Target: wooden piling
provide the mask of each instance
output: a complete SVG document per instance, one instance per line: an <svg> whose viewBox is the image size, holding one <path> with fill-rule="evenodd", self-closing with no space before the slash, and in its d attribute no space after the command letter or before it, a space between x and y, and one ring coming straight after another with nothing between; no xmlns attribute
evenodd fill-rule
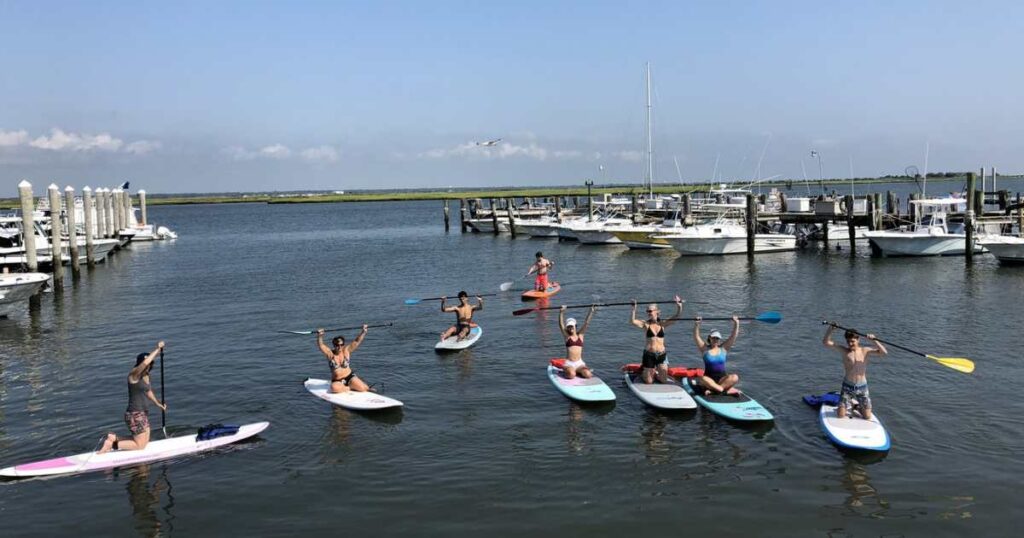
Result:
<svg viewBox="0 0 1024 538"><path fill-rule="evenodd" d="M976 178L973 172L967 173L967 192L969 197L964 221L965 227L965 261L969 263L973 262L974 247L975 207L974 202L976 198L975 193L975 186Z"/></svg>
<svg viewBox="0 0 1024 538"><path fill-rule="evenodd" d="M445 199L443 202L443 213L444 229L446 233L449 232L449 228L450 224L449 221L450 217L449 212L450 212L449 205L449 200Z"/></svg>
<svg viewBox="0 0 1024 538"><path fill-rule="evenodd" d="M554 196L554 204L555 216L556 222L561 223L561 196Z"/></svg>
<svg viewBox="0 0 1024 538"><path fill-rule="evenodd" d="M140 224L144 226L148 224L147 206L146 195L146 190L139 190L138 193L140 208L140 214L141 220Z"/></svg>
<svg viewBox="0 0 1024 538"><path fill-rule="evenodd" d="M498 209L494 198L491 198L490 201L491 215L493 227L493 234L497 236L500 232L498 222L497 213Z"/></svg>
<svg viewBox="0 0 1024 538"><path fill-rule="evenodd" d="M631 197L631 217L630 215L631 220L634 224L637 222L638 212L638 195L634 192Z"/></svg>
<svg viewBox="0 0 1024 538"><path fill-rule="evenodd" d="M509 222L509 229L512 240L516 238L516 231L514 213L514 204L512 199L509 199L507 206L507 214Z"/></svg>
<svg viewBox="0 0 1024 538"><path fill-rule="evenodd" d="M998 206L1000 211L1006 211L1009 203L1009 194L1007 190L1001 190L997 192L997 200Z"/></svg>
<svg viewBox="0 0 1024 538"><path fill-rule="evenodd" d="M691 200L691 196L688 192L682 195L682 213L683 215L682 222L685 223L689 222L691 219L692 211Z"/></svg>
<svg viewBox="0 0 1024 538"><path fill-rule="evenodd" d="M788 212L788 207L785 194L781 192L777 194L779 202L779 209L782 214Z"/></svg>
<svg viewBox="0 0 1024 538"><path fill-rule="evenodd" d="M747 253L748 258L753 259L755 252L755 238L757 226L757 206L755 197L751 192L746 195L746 231L747 235L746 239Z"/></svg>
<svg viewBox="0 0 1024 538"><path fill-rule="evenodd" d="M103 195L103 188L101 187L96 189L95 194L95 223L94 238L101 238L105 237L105 205Z"/></svg>
<svg viewBox="0 0 1024 538"><path fill-rule="evenodd" d="M91 268L94 266L94 229L95 219L93 215L93 208L94 206L92 194L92 189L88 186L83 187L83 203L84 223L86 247L87 266Z"/></svg>
<svg viewBox="0 0 1024 538"><path fill-rule="evenodd" d="M848 227L848 234L849 246L851 255L856 255L856 232L854 224L854 195L845 195L844 199L846 207L846 223Z"/></svg>
<svg viewBox="0 0 1024 538"><path fill-rule="evenodd" d="M122 202L124 206L124 214L123 229L132 229L132 222L134 215L132 209L130 190L123 190L122 198Z"/></svg>
<svg viewBox="0 0 1024 538"><path fill-rule="evenodd" d="M1024 237L1024 203L1022 203L1022 197L1019 191L1016 196L1017 213L1018 227L1018 237Z"/></svg>
<svg viewBox="0 0 1024 538"><path fill-rule="evenodd" d="M896 199L893 191L889 190L890 191L886 191L886 215L894 215L898 213L898 203Z"/></svg>
<svg viewBox="0 0 1024 538"><path fill-rule="evenodd" d="M62 230L60 214L61 210L61 196L59 188L56 184L51 184L48 188L48 196L50 211L50 247L53 270L53 284L55 289L61 289L63 286L63 279L64 275L62 245Z"/></svg>
<svg viewBox="0 0 1024 538"><path fill-rule="evenodd" d="M998 191L997 184L997 175L996 166L991 166L992 190L994 191Z"/></svg>
<svg viewBox="0 0 1024 538"><path fill-rule="evenodd" d="M973 203L976 216L984 216L984 205L985 201L984 196L984 189L977 189L973 192L969 191L971 198L968 200Z"/></svg>
<svg viewBox="0 0 1024 538"><path fill-rule="evenodd" d="M77 227L75 205L75 193L74 188L69 185L64 189L64 197L69 248L69 262L73 274L77 274L80 270L79 261L79 253Z"/></svg>
<svg viewBox="0 0 1024 538"><path fill-rule="evenodd" d="M26 258L26 265L29 272L38 272L38 262L35 237L34 210L34 199L31 185L27 180L23 180L18 185L22 222L22 243L25 248Z"/></svg>
<svg viewBox="0 0 1024 538"><path fill-rule="evenodd" d="M872 230L878 230L882 229L882 221L883 223L881 204L881 193L873 193L871 198L872 204Z"/></svg>
<svg viewBox="0 0 1024 538"><path fill-rule="evenodd" d="M107 238L116 238L114 234L115 224L114 225L115 218L114 214L113 193L111 188L104 188L104 199L106 207L106 224L105 222L106 229L105 233Z"/></svg>
<svg viewBox="0 0 1024 538"><path fill-rule="evenodd" d="M111 203L112 228L110 231L112 237L116 239L119 238L121 227L121 213L123 206L120 201L120 189L112 189L110 193Z"/></svg>
<svg viewBox="0 0 1024 538"><path fill-rule="evenodd" d="M917 221L917 208L913 201L917 200L921 197L919 193L910 193L908 201L908 213L910 221L916 223Z"/></svg>
<svg viewBox="0 0 1024 538"><path fill-rule="evenodd" d="M461 233L467 233L467 225L465 216L466 214L465 199L461 198L459 200L459 208L460 230Z"/></svg>

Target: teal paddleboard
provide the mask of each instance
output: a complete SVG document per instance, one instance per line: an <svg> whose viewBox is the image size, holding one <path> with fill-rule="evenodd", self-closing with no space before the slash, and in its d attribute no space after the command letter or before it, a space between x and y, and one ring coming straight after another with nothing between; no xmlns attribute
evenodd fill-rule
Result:
<svg viewBox="0 0 1024 538"><path fill-rule="evenodd" d="M769 421L774 419L773 415L759 403L744 393L736 395L730 395L713 393L709 395L704 395L704 389L699 386L694 386L695 381L690 379L683 383L684 388L690 393L698 404L715 414L730 420L746 422Z"/></svg>

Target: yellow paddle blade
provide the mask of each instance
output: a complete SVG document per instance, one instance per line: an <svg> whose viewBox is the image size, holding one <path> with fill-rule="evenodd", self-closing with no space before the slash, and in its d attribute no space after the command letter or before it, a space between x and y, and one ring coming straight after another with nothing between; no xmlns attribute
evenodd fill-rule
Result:
<svg viewBox="0 0 1024 538"><path fill-rule="evenodd" d="M966 373L972 373L975 368L974 362L966 358L952 358L938 357L931 355L926 355L926 357L950 368Z"/></svg>

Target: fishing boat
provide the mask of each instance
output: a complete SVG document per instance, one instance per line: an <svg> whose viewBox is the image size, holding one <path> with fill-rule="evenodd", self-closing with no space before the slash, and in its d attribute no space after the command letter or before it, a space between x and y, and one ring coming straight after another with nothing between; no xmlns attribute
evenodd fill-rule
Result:
<svg viewBox="0 0 1024 538"><path fill-rule="evenodd" d="M672 245L666 240L657 236L676 233L683 229L682 222L676 216L664 220L659 224L631 224L607 227L608 231L631 249L643 250L664 249L671 249Z"/></svg>
<svg viewBox="0 0 1024 538"><path fill-rule="evenodd" d="M20 217L0 217L0 266L19 266L27 263L27 259L22 232L22 221ZM35 240L38 263L43 264L52 264L52 252L51 245L48 235L43 231L43 222L37 221L33 224L35 228ZM98 263L102 262L113 248L120 243L115 239L93 239L93 262ZM88 256L85 238L75 237L79 252L79 263L88 263ZM61 244L62 259L65 264L70 263L70 239L62 239Z"/></svg>
<svg viewBox="0 0 1024 538"><path fill-rule="evenodd" d="M633 223L627 218L610 216L594 220L573 221L565 225L573 236L582 244L597 245L620 244L623 242L611 232L608 228L626 225Z"/></svg>
<svg viewBox="0 0 1024 538"><path fill-rule="evenodd" d="M664 240L681 254L686 256L740 254L747 252L747 234L746 227L735 219L729 217L723 212L712 221L698 224L670 234L655 234L654 237ZM756 253L778 252L795 250L797 246L797 236L790 234L759 234L755 234L754 249Z"/></svg>
<svg viewBox="0 0 1024 538"><path fill-rule="evenodd" d="M485 218L480 218L468 219L467 222L471 228L480 233L494 233L494 219L489 217ZM509 221L507 217L497 217L498 233L509 233Z"/></svg>
<svg viewBox="0 0 1024 538"><path fill-rule="evenodd" d="M1000 263L1007 264L1024 264L1024 237L1005 235L981 235L977 242L980 246L986 249L998 259Z"/></svg>
<svg viewBox="0 0 1024 538"><path fill-rule="evenodd" d="M46 284L50 277L46 274L40 273L1 273L0 278L0 317L5 317L17 311L21 305Z"/></svg>
<svg viewBox="0 0 1024 538"><path fill-rule="evenodd" d="M964 255L966 250L966 235L962 224L951 226L947 219L949 208L955 209L965 204L965 200L958 198L939 198L935 199L911 200L910 203L916 206L916 221L911 225L892 230L880 230L864 232L864 236L885 256L937 256ZM979 244L975 246L975 252L984 252L984 247Z"/></svg>
<svg viewBox="0 0 1024 538"><path fill-rule="evenodd" d="M516 222L517 232L539 238L558 238L558 220L552 216L544 216L538 218L526 219Z"/></svg>

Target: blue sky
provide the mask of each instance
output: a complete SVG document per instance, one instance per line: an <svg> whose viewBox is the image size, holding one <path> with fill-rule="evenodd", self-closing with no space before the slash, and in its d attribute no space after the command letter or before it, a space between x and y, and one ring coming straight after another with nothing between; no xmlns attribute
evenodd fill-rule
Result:
<svg viewBox="0 0 1024 538"><path fill-rule="evenodd" d="M1024 5L1012 2L382 2L0 2L0 195L13 195L17 181L95 186L129 180L154 192L569 184L584 180L639 181L644 176L644 62L651 62L654 84L655 177L662 181L710 179L715 168L724 179L748 179L759 176L802 177L801 160L812 178L818 174L810 149L822 152L826 177L871 176L899 172L912 163L923 169L925 143L930 143L930 170L964 170L993 165L1008 173L1024 171L1024 100L1019 99L1024 73L1020 70ZM473 142L503 137L495 148L477 148Z"/></svg>

